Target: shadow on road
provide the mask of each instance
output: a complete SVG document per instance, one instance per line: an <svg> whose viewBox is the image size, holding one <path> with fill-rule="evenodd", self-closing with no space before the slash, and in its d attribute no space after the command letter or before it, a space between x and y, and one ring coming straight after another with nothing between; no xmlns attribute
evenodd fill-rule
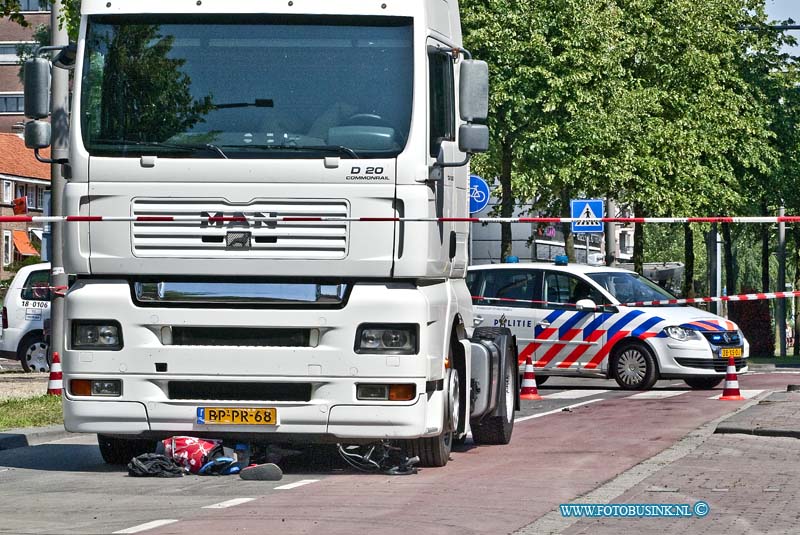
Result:
<svg viewBox="0 0 800 535"><path fill-rule="evenodd" d="M105 464L96 445L50 444L41 445L0 451L0 470L7 468L65 472L94 472L98 473L117 472L127 472L126 468L121 466L113 466Z"/></svg>

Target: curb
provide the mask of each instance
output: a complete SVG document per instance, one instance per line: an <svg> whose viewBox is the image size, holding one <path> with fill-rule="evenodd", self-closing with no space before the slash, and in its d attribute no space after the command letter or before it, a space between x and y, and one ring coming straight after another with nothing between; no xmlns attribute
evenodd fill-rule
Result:
<svg viewBox="0 0 800 535"><path fill-rule="evenodd" d="M717 425L714 434L743 434L756 436L773 437L800 438L800 430L796 413L781 413L782 404L789 404L796 408L800 402L800 397L797 393L783 392L774 392L759 399L757 403L744 410L736 412Z"/></svg>
<svg viewBox="0 0 800 535"><path fill-rule="evenodd" d="M62 425L51 425L53 426L11 429L0 431L0 451L31 446L40 444L72 436L72 433L67 432Z"/></svg>

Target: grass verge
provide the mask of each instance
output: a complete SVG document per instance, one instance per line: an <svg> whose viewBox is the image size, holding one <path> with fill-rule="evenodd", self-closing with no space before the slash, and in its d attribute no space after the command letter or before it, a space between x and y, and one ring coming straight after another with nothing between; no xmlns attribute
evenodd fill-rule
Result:
<svg viewBox="0 0 800 535"><path fill-rule="evenodd" d="M0 430L24 427L36 427L63 423L63 416L60 396L43 395L38 397L22 398L14 398L0 402Z"/></svg>
<svg viewBox="0 0 800 535"><path fill-rule="evenodd" d="M750 362L760 364L790 365L796 366L800 366L800 356L794 356L790 354L783 358L779 357L759 356L753 356L748 359Z"/></svg>

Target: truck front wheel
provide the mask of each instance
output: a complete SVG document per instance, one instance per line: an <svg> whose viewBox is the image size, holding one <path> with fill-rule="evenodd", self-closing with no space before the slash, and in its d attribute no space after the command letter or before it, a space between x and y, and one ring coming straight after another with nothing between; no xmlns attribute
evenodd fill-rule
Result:
<svg viewBox="0 0 800 535"><path fill-rule="evenodd" d="M449 368L445 377L445 410L443 432L436 437L424 438L409 441L408 447L410 451L410 455L419 457L421 467L444 467L448 462L458 428L461 408L460 397L461 396L459 374L455 369Z"/></svg>
<svg viewBox="0 0 800 535"><path fill-rule="evenodd" d="M140 439L122 439L98 434L98 445L103 459L107 464L116 465L124 465L130 462L132 458L145 453L153 453L156 448L156 441Z"/></svg>

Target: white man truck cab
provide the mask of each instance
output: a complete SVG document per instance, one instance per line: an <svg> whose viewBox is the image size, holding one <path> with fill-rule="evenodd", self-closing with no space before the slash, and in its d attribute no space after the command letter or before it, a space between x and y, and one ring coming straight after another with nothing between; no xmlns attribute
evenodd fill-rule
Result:
<svg viewBox="0 0 800 535"><path fill-rule="evenodd" d="M127 461L146 441L178 434L270 442L330 442L356 445L385 440L401 441L427 465L445 465L453 442L470 432L479 443L506 443L510 438L517 395L515 345L506 329L473 330L471 302L466 282L468 223L436 221L436 217L467 216L468 154L487 150L488 67L462 50L458 3L454 0L264 2L248 0L227 3L84 0L76 54L64 212L92 219L65 226L65 268L77 278L66 293L64 426L73 432L98 433L106 461ZM36 120L26 127L28 146L39 149L50 142L46 126ZM30 65L31 86L47 75ZM132 222L100 221L112 216L128 216ZM425 217L434 222L398 220Z"/></svg>
<svg viewBox="0 0 800 535"><path fill-rule="evenodd" d="M635 307L637 302L675 299L666 290L633 272L621 269L567 264L565 256L554 263L514 263L470 267L468 282L474 300L476 325L506 326L514 333L519 345L519 362L521 372L530 357L538 384L552 376L613 378L624 389L649 389L658 379L683 379L691 388L713 388L724 379L729 358L734 356L737 372L747 372L749 344L735 323L714 314L688 306Z"/></svg>

